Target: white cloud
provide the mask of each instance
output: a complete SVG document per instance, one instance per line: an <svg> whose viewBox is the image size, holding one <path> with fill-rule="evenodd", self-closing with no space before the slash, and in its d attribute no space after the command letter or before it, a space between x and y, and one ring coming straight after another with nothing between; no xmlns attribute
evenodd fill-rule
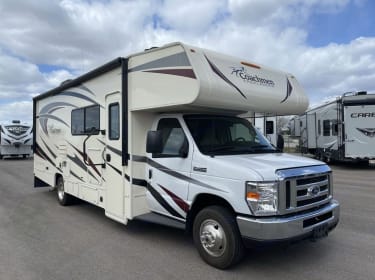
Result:
<svg viewBox="0 0 375 280"><path fill-rule="evenodd" d="M364 90L375 91L374 79L375 57L375 38L358 38L345 44L332 43L321 47L312 47L307 44L309 18L315 13L327 13L333 16L347 6L350 0L280 0L216 0L185 1L159 0L125 1L115 0L102 1L66 0L56 1L42 0L36 1L2 0L0 6L0 105L10 101L15 106L24 100L30 101L30 97L59 85L62 81L85 72L118 56L125 56L152 46L158 46L175 41L180 41L226 53L293 73L305 88L313 103L326 97L353 90ZM40 64L55 65L64 67L48 73L42 73L38 66ZM363 0L354 0L355 5L363 5Z"/></svg>
<svg viewBox="0 0 375 280"><path fill-rule="evenodd" d="M31 123L32 121L32 102L31 100L29 101L22 101L14 102L6 104L0 104L0 123L9 121L14 120L22 120L20 121Z"/></svg>

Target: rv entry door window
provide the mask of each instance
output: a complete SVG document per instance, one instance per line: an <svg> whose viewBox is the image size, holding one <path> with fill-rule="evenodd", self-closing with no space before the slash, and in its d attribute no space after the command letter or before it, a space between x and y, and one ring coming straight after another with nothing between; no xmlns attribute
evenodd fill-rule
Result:
<svg viewBox="0 0 375 280"><path fill-rule="evenodd" d="M109 105L109 121L108 125L109 131L109 139L112 140L118 140L120 135L119 113L119 103L113 103Z"/></svg>

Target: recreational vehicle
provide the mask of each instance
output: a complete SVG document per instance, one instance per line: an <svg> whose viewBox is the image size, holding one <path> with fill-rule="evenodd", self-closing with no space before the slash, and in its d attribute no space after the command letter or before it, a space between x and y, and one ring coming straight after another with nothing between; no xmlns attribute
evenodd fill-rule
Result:
<svg viewBox="0 0 375 280"><path fill-rule="evenodd" d="M0 124L0 159L6 156L14 157L17 156L22 156L25 158L28 156L32 155L32 142L33 138L32 133L32 126L26 123L23 123L19 120L14 120L11 122L5 122Z"/></svg>
<svg viewBox="0 0 375 280"><path fill-rule="evenodd" d="M191 234L200 255L210 265L223 269L239 261L246 245L256 242L288 241L293 239L325 237L337 224L339 219L339 204L332 196L332 174L330 168L320 161L281 153L246 120L237 116L248 111L272 112L276 114L301 114L308 106L307 96L293 75L232 57L180 43L173 43L115 60L34 98L35 157L34 162L35 187L52 186L57 190L57 200L62 205L68 205L75 197L103 208L106 216L124 224L137 218L181 227Z"/></svg>
<svg viewBox="0 0 375 280"><path fill-rule="evenodd" d="M304 153L311 153L321 160L328 161L332 160L343 161L350 161L368 164L369 160L375 159L375 94L368 94L365 92L357 92L355 93L347 93L340 97L334 101L309 110L295 119L295 125L299 126L299 130L295 130L301 138L301 151Z"/></svg>

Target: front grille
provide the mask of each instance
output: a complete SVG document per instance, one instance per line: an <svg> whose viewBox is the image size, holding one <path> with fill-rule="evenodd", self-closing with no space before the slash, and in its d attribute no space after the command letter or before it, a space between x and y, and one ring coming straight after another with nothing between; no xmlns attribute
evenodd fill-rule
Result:
<svg viewBox="0 0 375 280"><path fill-rule="evenodd" d="M332 179L330 170L324 170L325 172L303 174L303 175L296 174L292 177L284 177L281 183L279 192L280 196L279 205L279 210L280 214L287 214L306 210L317 207L326 203L332 198ZM288 170L289 174L293 172Z"/></svg>

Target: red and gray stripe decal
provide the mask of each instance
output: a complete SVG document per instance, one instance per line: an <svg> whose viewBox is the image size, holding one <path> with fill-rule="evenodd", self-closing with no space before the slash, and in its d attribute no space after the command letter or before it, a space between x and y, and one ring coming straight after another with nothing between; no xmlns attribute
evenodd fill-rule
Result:
<svg viewBox="0 0 375 280"><path fill-rule="evenodd" d="M188 78L196 79L194 72L187 56L185 52L182 52L175 54L158 59L139 65L128 70L129 73L139 71L151 73L155 73L171 75L187 77Z"/></svg>
<svg viewBox="0 0 375 280"><path fill-rule="evenodd" d="M205 56L205 57L213 72L216 74L223 80L228 84L234 88L246 99L248 99L247 98L243 92L232 82L222 73L216 65Z"/></svg>
<svg viewBox="0 0 375 280"><path fill-rule="evenodd" d="M166 188L160 185L159 185L173 200L180 208L182 210L183 210L186 214L189 209L189 205L181 198L179 197L175 194Z"/></svg>
<svg viewBox="0 0 375 280"><path fill-rule="evenodd" d="M151 184L147 184L147 188L150 193L157 202L166 210L172 215L179 218L184 219L184 217L177 212L162 196Z"/></svg>

